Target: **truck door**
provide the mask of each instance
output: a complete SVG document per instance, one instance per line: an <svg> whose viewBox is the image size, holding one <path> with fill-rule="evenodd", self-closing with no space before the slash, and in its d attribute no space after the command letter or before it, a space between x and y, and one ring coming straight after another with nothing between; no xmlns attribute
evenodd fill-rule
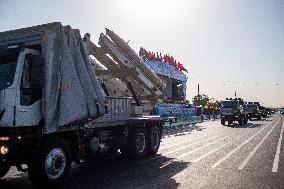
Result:
<svg viewBox="0 0 284 189"><path fill-rule="evenodd" d="M22 69L22 73L21 80L19 98L19 103L16 108L16 117L15 121L17 126L29 126L38 125L42 119L41 108L42 84L42 59L40 53L37 51L32 50L28 50L25 55L24 62Z"/></svg>

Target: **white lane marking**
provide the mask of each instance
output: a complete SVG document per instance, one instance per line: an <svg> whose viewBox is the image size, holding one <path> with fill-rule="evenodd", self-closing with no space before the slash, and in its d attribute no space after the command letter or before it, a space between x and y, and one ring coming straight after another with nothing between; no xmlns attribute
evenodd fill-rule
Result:
<svg viewBox="0 0 284 189"><path fill-rule="evenodd" d="M277 172L278 170L279 159L281 146L282 136L283 134L284 122L283 122L281 130L280 135L278 142L278 144L274 160L272 170L272 172Z"/></svg>
<svg viewBox="0 0 284 189"><path fill-rule="evenodd" d="M198 141L185 146L183 146L174 150L164 153L161 154L161 156L155 156L149 159L147 159L141 162L140 164L143 164L157 159L169 154L171 154L178 151L196 144L209 140L213 139L220 136L220 135L224 134L223 132L222 134L214 136L215 137L211 137L204 140L200 140ZM228 133L224 133L226 134L228 134Z"/></svg>
<svg viewBox="0 0 284 189"><path fill-rule="evenodd" d="M165 144L164 145L175 141L177 137L178 138L188 138L188 135L186 134L194 134L194 133L199 135L201 133L197 133L198 131L198 129L196 128L191 131L187 131L182 133L184 135L170 136L165 136L162 138L163 142L162 140L161 144ZM212 130L216 130L218 127L219 126L215 124L214 123L212 127L211 124L209 128L209 126L205 127L202 125L200 125L201 129L206 129L206 131L210 133ZM223 131L221 130L226 130L228 129L221 128L220 130Z"/></svg>
<svg viewBox="0 0 284 189"><path fill-rule="evenodd" d="M214 164L210 167L212 168L215 168L216 167L231 156L233 154L236 152L243 146L251 140L263 130L271 124L272 124L272 122L266 125L266 126L262 128L256 133L244 142L237 147L231 151L225 156L219 160Z"/></svg>
<svg viewBox="0 0 284 189"><path fill-rule="evenodd" d="M171 164L171 163L178 162L174 160L172 160L165 162L162 166L158 167L161 169Z"/></svg>
<svg viewBox="0 0 284 189"><path fill-rule="evenodd" d="M201 137L200 135L202 134L204 137L204 134L211 134L228 130L232 130L227 127L221 126L222 127L219 132L214 130L218 129L220 127L220 123L218 121L219 125L213 124L206 128L207 129L206 132L208 133L197 133L196 134L197 130L192 131L194 132L182 133L185 134L181 136L167 137L162 139L160 149L161 150L168 148L168 145L171 144L175 143L178 140L183 140L188 139L192 137L196 138ZM262 121L258 122L256 122L256 123L260 124L264 122ZM194 136L186 136L186 134L191 134ZM214 133L213 131L211 130L216 131ZM172 145L175 146L176 144ZM171 145L170 147L172 147ZM193 135L194 134L196 135Z"/></svg>
<svg viewBox="0 0 284 189"><path fill-rule="evenodd" d="M215 141L209 143L205 145L199 147L195 149L181 155L176 158L176 159L180 159L198 150L213 144L221 140L223 140L228 137L232 135L240 134L242 131L241 131L237 133L234 132L231 134L223 137Z"/></svg>
<svg viewBox="0 0 284 189"><path fill-rule="evenodd" d="M199 161L203 159L209 155L210 155L219 150L227 145L231 143L237 139L242 137L243 136L248 134L256 130L257 129L253 129L249 131L248 131L245 133L241 135L236 138L235 138L231 141L229 141L222 145L217 148L214 149L201 156L197 158L192 161L193 163L197 163Z"/></svg>
<svg viewBox="0 0 284 189"><path fill-rule="evenodd" d="M205 131L208 132L212 132L210 131L215 130L221 128L220 130L226 130L227 128L221 125L220 122L215 122L211 123L209 122L205 124L204 123L193 125L195 126L190 126L187 128L194 127L200 127L200 129ZM165 133L164 137L161 139L165 140L167 140L163 142L165 143L169 142L169 140L173 139L174 141L175 137L186 137L186 134L192 133L192 131L197 132L197 131L199 132L201 131L198 131L198 128L195 128L191 131L186 131L182 133L185 135L179 135L174 137L172 136L168 136L165 131Z"/></svg>
<svg viewBox="0 0 284 189"><path fill-rule="evenodd" d="M162 155L166 155L171 154L173 153L189 147L195 144L196 144L207 141L213 139L217 137L219 137L224 134L231 134L229 133L222 133L213 137L207 138L208 139L198 141L185 146L183 146L174 150L164 153L162 153Z"/></svg>
<svg viewBox="0 0 284 189"><path fill-rule="evenodd" d="M222 132L222 133L231 130L229 129L222 129L224 130L214 132L212 133L208 133L210 134L203 136L205 135L203 135L196 137L193 138L189 140L181 142L174 144L164 147L163 147L159 149L160 151L166 149L176 146L183 144L185 144L191 141L196 140L202 138L203 138L214 135L214 134ZM191 138L189 137L185 139Z"/></svg>
<svg viewBox="0 0 284 189"><path fill-rule="evenodd" d="M176 162L177 159L180 159L200 149L206 147L226 138L232 135L240 134L243 131L241 131L237 133L234 132L231 134L221 138L217 140L207 144L199 147L186 153L181 155L176 158L174 159L176 160L170 160L164 163L164 165L163 165L159 168L163 168L171 164L172 163ZM237 137L238 138L241 136ZM249 132L251 132L250 130ZM247 131L246 133L248 133Z"/></svg>
<svg viewBox="0 0 284 189"><path fill-rule="evenodd" d="M251 159L262 144L269 135L279 122L281 120L278 120L278 121L269 131L264 137L258 145L256 146L255 147L250 153L247 157L241 164L238 168L239 170L243 170L244 168Z"/></svg>

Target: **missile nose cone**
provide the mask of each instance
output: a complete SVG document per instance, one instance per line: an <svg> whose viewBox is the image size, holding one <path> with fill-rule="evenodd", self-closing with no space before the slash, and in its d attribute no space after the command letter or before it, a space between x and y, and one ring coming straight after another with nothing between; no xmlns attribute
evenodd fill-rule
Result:
<svg viewBox="0 0 284 189"><path fill-rule="evenodd" d="M90 36L91 37L89 33L87 33L84 35L84 39L82 40L90 40Z"/></svg>

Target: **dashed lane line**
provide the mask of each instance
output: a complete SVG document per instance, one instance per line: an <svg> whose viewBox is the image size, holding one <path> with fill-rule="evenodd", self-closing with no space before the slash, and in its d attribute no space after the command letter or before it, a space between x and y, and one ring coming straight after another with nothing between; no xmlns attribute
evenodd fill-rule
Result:
<svg viewBox="0 0 284 189"><path fill-rule="evenodd" d="M177 159L180 159L194 152L203 148L211 145L218 142L218 141L223 140L226 138L227 138L232 135L236 135L236 133L232 133L229 135L227 135L217 140L204 145L192 150L185 153L175 158L175 160L170 160L164 163L160 168L163 168L171 164L172 163L176 162ZM239 131L241 132L238 132L239 135L242 131Z"/></svg>
<svg viewBox="0 0 284 189"><path fill-rule="evenodd" d="M270 125L274 122L272 122L266 125L266 126L262 128L248 139L237 147L231 151L229 153L219 160L214 164L210 167L212 168L215 168L216 167L231 156L233 154L236 152L242 147L255 137L257 135Z"/></svg>
<svg viewBox="0 0 284 189"><path fill-rule="evenodd" d="M229 141L220 146L219 147L212 150L197 158L192 161L194 163L196 163L208 156L214 153L227 145L240 138L243 136L244 136L256 130L257 128L255 129L251 129L253 130L248 131L245 133L235 138L231 141Z"/></svg>
<svg viewBox="0 0 284 189"><path fill-rule="evenodd" d="M277 172L278 170L279 158L280 154L281 144L283 133L284 122L283 122L281 130L280 135L278 142L278 144L274 160L272 170L272 172Z"/></svg>
<svg viewBox="0 0 284 189"><path fill-rule="evenodd" d="M214 135L214 134L222 132L223 133L228 131L231 129L222 129L221 131L217 131L212 133L208 133L210 134L204 136L204 135L199 136L197 137L191 138L189 137L185 139L191 139L186 141L185 141L174 144L169 145L161 148L159 149L160 151L166 149L176 146L183 144L185 144L191 141L198 139L203 138Z"/></svg>
<svg viewBox="0 0 284 189"><path fill-rule="evenodd" d="M202 142L213 139L220 136L221 135L223 135L224 133L222 133L222 134L214 136L215 137L206 138L208 139L198 141L185 146L180 147L174 150L164 153L161 154L162 156L155 156L149 159L147 159L141 162L140 164L143 164L157 159L161 158L161 157L166 155L171 154L173 153L189 147ZM229 134L230 133L226 133L225 134ZM187 142L189 142L188 140Z"/></svg>
<svg viewBox="0 0 284 189"><path fill-rule="evenodd" d="M276 126L279 122L281 120L278 120L278 121L269 131L263 138L259 143L250 153L247 157L241 164L238 168L239 170L243 170L247 164L251 159L259 148L263 143L265 140Z"/></svg>
<svg viewBox="0 0 284 189"><path fill-rule="evenodd" d="M211 133L208 133L208 130L206 134L209 134L205 136L204 135L204 134L200 136L198 135L199 136L194 135L196 136L188 136L184 138L178 138L178 137L173 140L169 141L161 142L160 151L166 149L176 146L187 143L188 141L181 142L174 144L177 140L181 140L190 139L190 141L194 140L198 138L208 137L206 136L214 134L217 133L219 133L225 131L231 130L231 129L227 127L226 129L220 129L219 131L215 131ZM264 122L262 121L259 123L261 124ZM194 138L191 138L192 137Z"/></svg>
<svg viewBox="0 0 284 189"><path fill-rule="evenodd" d="M169 143L173 143L177 140L176 139L184 140L182 139L188 139L190 137L199 137L195 135L195 136L189 136L186 134L191 134L192 132L192 131L190 132L185 132L184 131L183 136L167 137L165 137L162 139L161 146L163 148L162 146L165 146L171 144ZM220 126L220 125L219 125L215 123L211 125L206 125L206 133L211 133L209 132L214 133L212 132L210 132L216 130L217 129L220 128L219 132L221 131L228 130L226 129L228 128L224 129L224 126L221 126L221 129ZM262 120L261 124L263 122ZM215 131L217 132L219 131ZM202 134L201 132L200 134ZM195 132L196 134L196 131Z"/></svg>
<svg viewBox="0 0 284 189"><path fill-rule="evenodd" d="M241 131L237 133L233 132L232 134L228 135L225 136L217 140L204 145L192 150L181 155L176 158L176 159L180 159L198 150L211 145L218 142L219 141L224 140L226 138L231 137L229 136L239 134L243 131Z"/></svg>

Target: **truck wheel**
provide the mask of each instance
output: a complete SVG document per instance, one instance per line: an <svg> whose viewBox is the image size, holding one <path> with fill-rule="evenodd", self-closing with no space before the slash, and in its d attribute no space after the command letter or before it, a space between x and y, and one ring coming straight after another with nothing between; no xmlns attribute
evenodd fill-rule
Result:
<svg viewBox="0 0 284 189"><path fill-rule="evenodd" d="M156 126L152 127L151 126L148 136L148 146L147 151L149 155L154 155L158 152L160 144L161 137L161 133L159 128Z"/></svg>
<svg viewBox="0 0 284 189"><path fill-rule="evenodd" d="M239 125L241 125L243 124L243 119L242 118L238 121Z"/></svg>
<svg viewBox="0 0 284 189"><path fill-rule="evenodd" d="M243 123L246 124L248 123L248 118L245 117Z"/></svg>
<svg viewBox="0 0 284 189"><path fill-rule="evenodd" d="M30 180L34 185L49 186L54 186L60 184L68 174L70 170L71 166L71 153L70 148L67 142L63 139L57 138L53 139L53 140L46 143L43 147L41 152L40 152L38 161L32 162L35 164L29 164L29 168L28 172Z"/></svg>
<svg viewBox="0 0 284 189"><path fill-rule="evenodd" d="M10 169L11 165L5 162L1 162L0 165L0 178L4 177L6 175Z"/></svg>
<svg viewBox="0 0 284 189"><path fill-rule="evenodd" d="M222 119L221 122L222 125L225 125L225 120Z"/></svg>
<svg viewBox="0 0 284 189"><path fill-rule="evenodd" d="M147 137L146 132L144 128L139 128L131 130L130 129L129 138L128 136L127 146L121 149L122 154L125 155L130 159L138 159L144 157L145 157L147 150Z"/></svg>

